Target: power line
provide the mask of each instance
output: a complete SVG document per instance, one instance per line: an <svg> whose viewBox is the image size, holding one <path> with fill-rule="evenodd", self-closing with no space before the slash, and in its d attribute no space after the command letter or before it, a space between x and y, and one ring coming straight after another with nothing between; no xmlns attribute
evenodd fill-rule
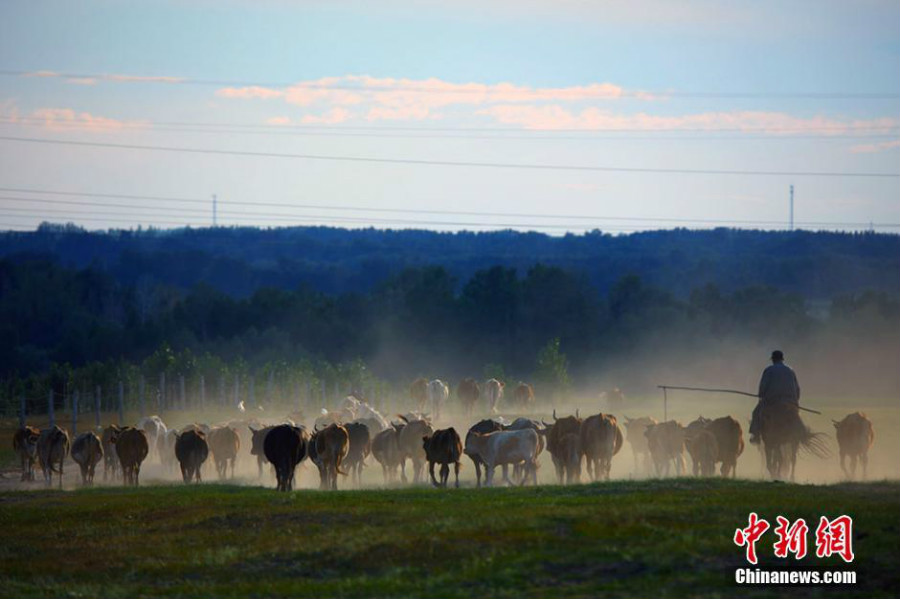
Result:
<svg viewBox="0 0 900 599"><path fill-rule="evenodd" d="M319 204L297 204L287 203L218 201L223 205L252 208L290 208L304 210L312 209L317 210L455 216L466 216L514 218L567 219L598 221L673 223L735 225L783 225L781 220L751 220L655 217L630 217L572 214L522 213L474 211L437 210L410 208L393 208L357 206L338 206ZM8 196L0 196L1 200L35 203L98 207L107 207L162 211L176 209L181 212L208 216L208 210L160 206L136 206L132 204L45 199ZM85 193L36 189L0 187L0 191L83 197L134 199L145 199L160 202L172 202L208 205L206 200L149 196ZM797 221L797 225L818 226L831 226L900 228L900 223L846 222L824 221ZM220 212L224 215L247 215L243 212ZM310 216L307 214L291 215L280 213L273 216Z"/></svg>
<svg viewBox="0 0 900 599"><path fill-rule="evenodd" d="M535 88L522 86L498 89L486 84L479 88L467 88L453 87L437 89L421 85L389 84L379 83L370 87L342 84L325 84L310 82L261 82L189 78L183 77L130 75L102 73L80 73L49 71L33 71L2 69L0 75L5 76L54 78L177 85L227 86L274 88L297 88L315 90L354 91L360 93L407 92L470 95L500 95L547 96L552 99L554 90L578 87L582 96L591 96L597 99L615 99L619 98L648 99L652 97L697 99L775 99L858 100L891 100L900 98L900 93L880 92L746 92L652 90L624 90L616 86L616 89L590 91L588 86L571 86L560 88ZM461 84L443 83L452 86Z"/></svg>
<svg viewBox="0 0 900 599"><path fill-rule="evenodd" d="M418 159L399 159L368 157L245 151L146 145L31 138L8 136L0 136L0 140L25 143L87 147L201 154L314 160L361 163L484 168L560 171L640 173L711 175L818 177L878 178L900 178L900 174L880 172L793 171L737 170L667 168L594 166L482 162L430 160Z"/></svg>

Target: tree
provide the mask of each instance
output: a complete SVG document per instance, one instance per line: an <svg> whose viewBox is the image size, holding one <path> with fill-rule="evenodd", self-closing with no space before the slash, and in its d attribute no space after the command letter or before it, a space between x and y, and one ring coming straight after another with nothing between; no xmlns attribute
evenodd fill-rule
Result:
<svg viewBox="0 0 900 599"><path fill-rule="evenodd" d="M556 400L569 392L570 382L568 371L568 361L565 354L561 352L559 338L554 338L543 347L538 354L535 381L544 389L550 389L552 398Z"/></svg>

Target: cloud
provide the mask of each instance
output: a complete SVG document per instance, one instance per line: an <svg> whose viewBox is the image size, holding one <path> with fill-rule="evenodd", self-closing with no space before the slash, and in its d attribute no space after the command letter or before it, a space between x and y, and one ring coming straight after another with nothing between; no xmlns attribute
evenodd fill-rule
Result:
<svg viewBox="0 0 900 599"><path fill-rule="evenodd" d="M65 82L77 85L81 85L90 86L94 85L99 81L95 78L91 77L78 77L74 78L67 78Z"/></svg>
<svg viewBox="0 0 900 599"><path fill-rule="evenodd" d="M216 91L216 96L227 98L252 99L270 99L284 96L284 92L282 91L256 86L249 86L247 87L235 88L231 87L223 88Z"/></svg>
<svg viewBox="0 0 900 599"><path fill-rule="evenodd" d="M760 132L771 135L793 135L806 133L827 136L839 136L863 129L866 133L886 133L900 126L900 121L888 118L850 121L818 116L809 118L796 117L787 113L767 111L721 111L672 116L651 115L645 112L626 114L590 107L580 110L571 110L559 105L535 105L501 104L477 110L476 114L488 116L502 124L519 126L525 129L540 130L568 129L586 131L597 130L660 131L697 130L714 132L724 130L739 132Z"/></svg>
<svg viewBox="0 0 900 599"><path fill-rule="evenodd" d="M24 77L61 78L68 83L80 85L93 85L100 81L129 82L141 82L164 83L175 84L187 81L187 79L182 77L162 76L141 76L118 74L103 74L87 76L78 75L46 70L27 72L21 75Z"/></svg>
<svg viewBox="0 0 900 599"><path fill-rule="evenodd" d="M335 124L347 121L352 117L351 113L347 110L341 107L336 107L323 114L319 115L308 114L303 116L300 122L306 124Z"/></svg>
<svg viewBox="0 0 900 599"><path fill-rule="evenodd" d="M366 75L346 75L299 82L286 88L278 88L254 86L220 88L215 92L218 97L237 99L283 99L285 103L306 108L363 107L366 120L389 120L439 118L436 110L453 107L481 107L501 103L522 103L612 101L626 98L647 101L656 99L653 95L637 90L628 90L611 83L599 83L562 87L534 87L503 83L488 84L475 82L455 83L435 78L420 79L394 78L379 78Z"/></svg>
<svg viewBox="0 0 900 599"><path fill-rule="evenodd" d="M56 131L70 131L74 130L102 132L117 131L128 129L138 129L146 127L146 124L138 121L126 121L97 116L87 112L80 112L67 108L42 108L32 112L27 119L32 125L36 120L46 129ZM26 118L21 120L25 122Z"/></svg>
<svg viewBox="0 0 900 599"><path fill-rule="evenodd" d="M271 117L266 119L265 123L271 125L290 125L292 122L291 118L286 116L278 116L276 117Z"/></svg>
<svg viewBox="0 0 900 599"><path fill-rule="evenodd" d="M900 148L900 139L896 140L886 141L874 144L868 144L856 145L850 148L850 152L855 153L875 153Z"/></svg>

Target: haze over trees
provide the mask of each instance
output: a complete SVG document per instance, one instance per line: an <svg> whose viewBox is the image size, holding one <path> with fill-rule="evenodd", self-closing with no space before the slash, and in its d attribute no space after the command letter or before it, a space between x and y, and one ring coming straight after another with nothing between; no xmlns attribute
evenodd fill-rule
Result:
<svg viewBox="0 0 900 599"><path fill-rule="evenodd" d="M0 393L9 398L26 389L34 396L77 379L89 387L142 376L235 372L285 376L292 371L319 378L368 376L400 382L421 375L451 379L495 373L536 383L536 393L570 385L581 389L611 384L649 390L655 375L699 371L716 380L735 380L755 371L775 345L785 350L791 363L817 375L809 384L829 392L861 392L858 381L867 381L865 393L888 394L900 389L897 366L900 355L900 237L874 234L774 233L723 230L646 233L621 238L594 234L557 238L519 233L457 234L376 231L219 229L198 231L89 233L46 226L40 232L0 234ZM835 365L853 364L851 377Z"/></svg>

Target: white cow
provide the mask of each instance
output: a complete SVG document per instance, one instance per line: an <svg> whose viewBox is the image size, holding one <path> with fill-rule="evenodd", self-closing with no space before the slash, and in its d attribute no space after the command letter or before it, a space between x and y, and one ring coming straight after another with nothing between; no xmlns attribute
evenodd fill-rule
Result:
<svg viewBox="0 0 900 599"><path fill-rule="evenodd" d="M523 484L528 481L529 475L536 486L537 457L539 449L539 434L531 428L520 430L506 430L483 434L470 432L466 439L465 453L469 456L478 455L485 464L485 482L486 486L492 486L494 468L499 465L506 466L511 464L524 466ZM504 467L504 477L507 484L512 484L506 476L506 471Z"/></svg>
<svg viewBox="0 0 900 599"><path fill-rule="evenodd" d="M432 412L435 422L441 418L441 408L449 396L449 386L439 379L434 379L428 385L427 390L428 400L432 407Z"/></svg>
<svg viewBox="0 0 900 599"><path fill-rule="evenodd" d="M137 428L143 430L147 433L149 447L153 448L158 446L158 442L161 437L165 437L168 431L167 427L157 414L152 416L143 418L137 423Z"/></svg>
<svg viewBox="0 0 900 599"><path fill-rule="evenodd" d="M499 401L503 396L503 389L506 384L494 378L487 380L485 386L486 394L488 398L490 411L492 413L497 413L497 405Z"/></svg>

